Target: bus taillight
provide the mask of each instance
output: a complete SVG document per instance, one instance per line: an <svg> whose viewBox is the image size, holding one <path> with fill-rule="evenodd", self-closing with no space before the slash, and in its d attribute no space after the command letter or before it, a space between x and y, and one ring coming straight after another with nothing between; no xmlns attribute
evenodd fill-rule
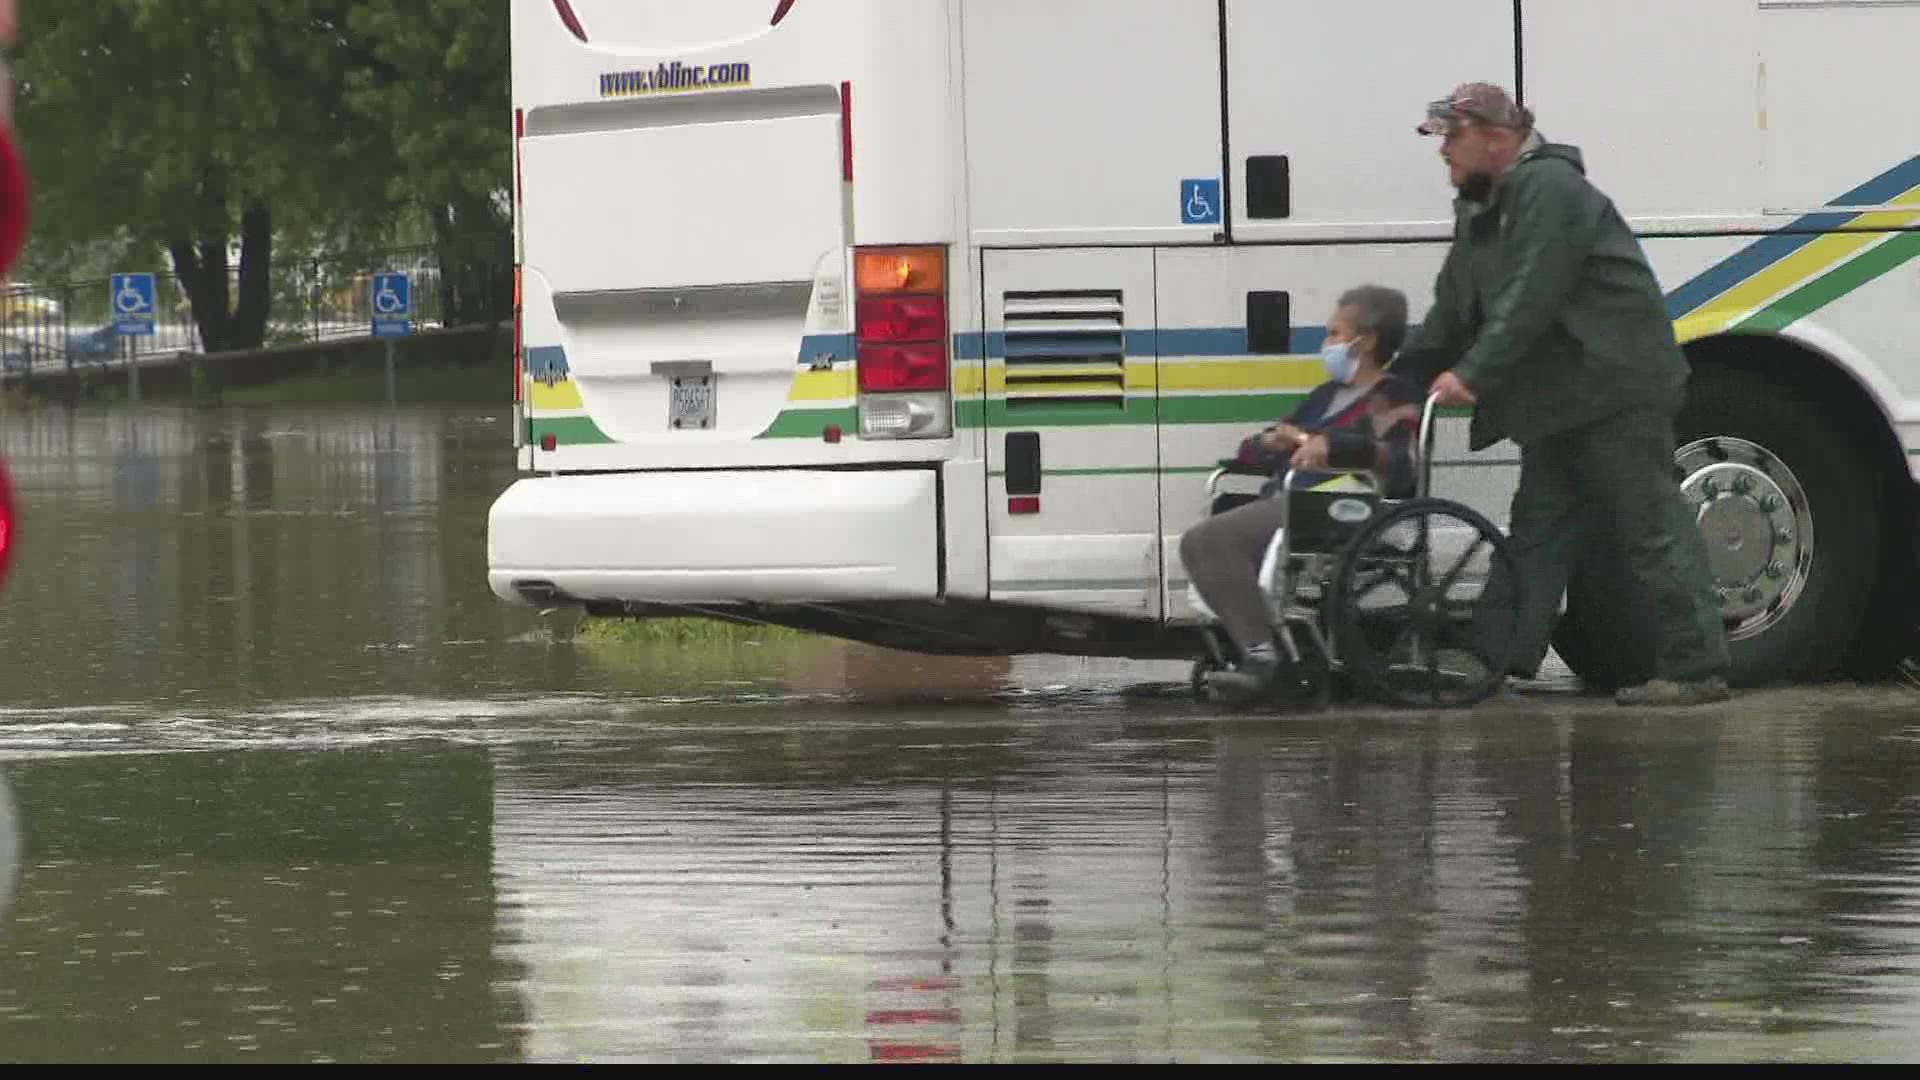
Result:
<svg viewBox="0 0 1920 1080"><path fill-rule="evenodd" d="M860 437L868 439L946 438L953 428L944 247L890 247L855 249L855 357Z"/></svg>
<svg viewBox="0 0 1920 1080"><path fill-rule="evenodd" d="M858 365L858 380L861 393L946 390L948 383L945 350L936 344L886 345L862 343L859 347Z"/></svg>

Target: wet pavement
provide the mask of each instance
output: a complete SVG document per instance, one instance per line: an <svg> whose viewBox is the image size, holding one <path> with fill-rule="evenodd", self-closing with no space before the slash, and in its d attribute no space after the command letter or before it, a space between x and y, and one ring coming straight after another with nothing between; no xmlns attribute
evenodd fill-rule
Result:
<svg viewBox="0 0 1920 1080"><path fill-rule="evenodd" d="M1707 709L1641 715L1568 694L1537 695L1465 713L1223 717L1184 700L1181 666L1063 659L931 660L825 643L631 646L555 642L533 614L498 603L484 587L484 511L512 475L505 416L461 410L64 412L0 413L0 444L27 514L0 613L0 1059L11 1061L705 1061L1906 1060L1920 1046L1920 693L1903 685L1773 690Z"/></svg>

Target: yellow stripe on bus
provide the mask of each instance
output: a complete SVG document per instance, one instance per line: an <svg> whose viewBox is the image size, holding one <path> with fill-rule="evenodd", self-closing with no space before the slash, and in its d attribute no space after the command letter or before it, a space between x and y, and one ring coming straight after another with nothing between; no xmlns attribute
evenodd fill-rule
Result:
<svg viewBox="0 0 1920 1080"><path fill-rule="evenodd" d="M1683 343L1723 331L1779 296L1833 268L1859 252L1888 238L1885 231L1849 231L1822 236L1766 269L1746 279L1676 323L1676 336ZM1920 213L1904 210L1863 212L1846 224L1849 230L1900 230L1920 221ZM1920 184L1889 201L1892 206L1920 205Z"/></svg>

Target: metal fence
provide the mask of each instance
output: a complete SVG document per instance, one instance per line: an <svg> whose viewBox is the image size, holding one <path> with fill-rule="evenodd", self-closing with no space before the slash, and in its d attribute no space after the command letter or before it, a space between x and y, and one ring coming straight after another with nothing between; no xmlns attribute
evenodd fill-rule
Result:
<svg viewBox="0 0 1920 1080"><path fill-rule="evenodd" d="M15 378L87 365L104 365L204 351L186 292L175 273L155 273L156 309L152 336L117 337L113 324L108 278L52 285L17 283L0 290L0 350L5 378ZM264 345L271 346L369 335L371 330L371 282L375 272L404 271L411 275L412 321L417 330L444 326L439 264L431 248L390 251L381 258L316 258L277 261L269 271L271 299ZM234 266L228 272L229 304L238 303L239 271Z"/></svg>

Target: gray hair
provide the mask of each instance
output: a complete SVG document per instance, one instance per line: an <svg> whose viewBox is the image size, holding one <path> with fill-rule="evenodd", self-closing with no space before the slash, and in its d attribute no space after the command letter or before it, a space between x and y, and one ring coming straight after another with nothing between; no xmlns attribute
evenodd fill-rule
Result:
<svg viewBox="0 0 1920 1080"><path fill-rule="evenodd" d="M1356 310L1355 335L1373 335L1378 343L1376 360L1383 366L1392 360L1406 339L1408 328L1408 303L1405 295L1398 290L1376 285L1362 285L1344 292L1339 299L1337 307L1352 307Z"/></svg>

